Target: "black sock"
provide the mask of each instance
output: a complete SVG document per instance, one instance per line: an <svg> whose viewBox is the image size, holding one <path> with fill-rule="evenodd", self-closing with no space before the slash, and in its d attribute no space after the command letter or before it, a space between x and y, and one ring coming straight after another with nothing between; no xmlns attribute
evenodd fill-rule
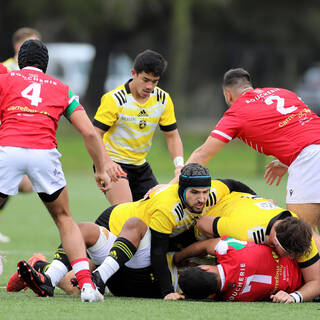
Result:
<svg viewBox="0 0 320 320"><path fill-rule="evenodd" d="M125 263L131 259L137 250L137 249L130 241L125 238L121 237L118 237L114 243L109 253L109 257L110 256L117 261L120 267L124 265Z"/></svg>

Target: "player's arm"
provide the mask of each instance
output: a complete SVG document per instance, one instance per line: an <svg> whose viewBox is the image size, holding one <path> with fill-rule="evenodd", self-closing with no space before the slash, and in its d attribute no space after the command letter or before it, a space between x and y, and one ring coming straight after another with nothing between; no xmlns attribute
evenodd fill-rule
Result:
<svg viewBox="0 0 320 320"><path fill-rule="evenodd" d="M101 139L97 135L92 124L85 111L83 109L74 111L69 117L69 119L73 125L80 133L83 137L86 148L92 159L96 168L95 177L97 184L101 191L105 192L110 189L110 178L107 173L104 162L105 153L106 153L104 146Z"/></svg>
<svg viewBox="0 0 320 320"><path fill-rule="evenodd" d="M192 244L180 251L175 253L173 258L176 265L178 265L184 261L186 259L192 257L197 257L209 254L214 255L214 251L217 244L220 240L220 238L215 238L217 239L210 239L196 242Z"/></svg>
<svg viewBox="0 0 320 320"><path fill-rule="evenodd" d="M226 143L216 138L209 136L205 142L204 144L199 147L194 151L193 152L185 164L192 163L198 163L202 165L204 165L209 161L223 148ZM170 184L174 184L178 183L178 176L179 172L178 171L174 179L170 181Z"/></svg>
<svg viewBox="0 0 320 320"><path fill-rule="evenodd" d="M248 194L256 195L255 191L253 191L250 187L239 181L231 179L216 179L222 182L229 188L230 192L230 193L234 191L237 192L250 193Z"/></svg>
<svg viewBox="0 0 320 320"><path fill-rule="evenodd" d="M174 162L175 167L177 172L181 173L180 172L184 164L183 151L183 147L181 139L177 128L173 130L169 131L163 131L167 144L170 156Z"/></svg>
<svg viewBox="0 0 320 320"><path fill-rule="evenodd" d="M191 163L198 163L202 165L204 165L209 161L224 147L226 143L216 138L209 136L205 142L204 144L199 147L194 151L193 152L187 161L186 164Z"/></svg>
<svg viewBox="0 0 320 320"><path fill-rule="evenodd" d="M151 262L153 270L154 270L155 276L159 280L161 296L164 298L169 294L175 292L172 284L171 275L167 262L166 255L169 245L169 234L159 232L154 230L155 229L150 228L151 234Z"/></svg>
<svg viewBox="0 0 320 320"><path fill-rule="evenodd" d="M264 176L265 179L267 184L272 185L274 181L276 181L276 185L277 187L280 183L282 178L288 170L288 167L280 162L279 160L274 160L265 166L266 170Z"/></svg>
<svg viewBox="0 0 320 320"><path fill-rule="evenodd" d="M117 182L118 181L120 176L126 175L126 173L122 170L121 166L113 161L106 151L105 154L105 159L104 159L106 167L106 170L110 177L113 182ZM103 141L103 137L106 131L102 129L97 126L97 121L94 121L94 128L100 138L101 136L101 141ZM107 126L105 127L108 127L107 130L110 128Z"/></svg>
<svg viewBox="0 0 320 320"><path fill-rule="evenodd" d="M196 225L196 226L202 235L203 234L205 237L210 238L217 237L217 236L214 232L214 226L216 219L219 219L219 217L211 216L202 216L198 221Z"/></svg>

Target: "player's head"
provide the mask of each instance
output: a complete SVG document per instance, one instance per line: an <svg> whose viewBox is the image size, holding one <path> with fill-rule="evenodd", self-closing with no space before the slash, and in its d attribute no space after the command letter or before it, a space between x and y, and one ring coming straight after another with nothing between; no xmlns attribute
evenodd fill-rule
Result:
<svg viewBox="0 0 320 320"><path fill-rule="evenodd" d="M19 51L18 56L18 60L19 68L21 69L25 67L30 66L36 67L40 69L44 72L46 72L47 67L49 58L48 53L47 47L39 40L26 40L22 45Z"/></svg>
<svg viewBox="0 0 320 320"><path fill-rule="evenodd" d="M133 85L134 93L143 99L149 97L151 93L154 89L158 82L161 76L165 70L167 65L167 61L163 57L162 55L154 51L150 50L146 50L137 55L134 61L132 72L133 81L131 85Z"/></svg>
<svg viewBox="0 0 320 320"><path fill-rule="evenodd" d="M277 252L281 256L289 256L292 258L296 259L304 255L306 255L311 251L312 231L310 225L303 220L295 217L287 217L279 222L275 227L275 231L273 237L271 241Z"/></svg>
<svg viewBox="0 0 320 320"><path fill-rule="evenodd" d="M198 213L202 213L203 208L207 200L210 191L211 185L211 177L208 169L199 164L195 163L189 163L182 168L179 178L179 184L178 193L180 198L183 203L191 212Z"/></svg>
<svg viewBox="0 0 320 320"><path fill-rule="evenodd" d="M209 272L205 271L199 267L186 268L180 275L179 278L178 283L181 289L187 298L196 299L203 299L207 298L213 294L216 294L220 292L218 277L217 273Z"/></svg>
<svg viewBox="0 0 320 320"><path fill-rule="evenodd" d="M35 29L31 28L23 27L24 28L20 28L13 33L12 39L12 43L16 53L17 52L18 52L22 44L27 40L33 39L40 40L41 40L41 36L40 32Z"/></svg>
<svg viewBox="0 0 320 320"><path fill-rule="evenodd" d="M241 68L237 68L235 69L231 69L224 74L223 81L223 91L226 103L230 106L231 106L236 99L246 90L252 88L252 84L251 77L248 71L245 70Z"/></svg>
<svg viewBox="0 0 320 320"><path fill-rule="evenodd" d="M157 77L161 77L166 68L167 64L167 62L162 55L156 52L149 49L147 49L136 56L133 66L134 71L138 74L144 72L148 74L151 74Z"/></svg>

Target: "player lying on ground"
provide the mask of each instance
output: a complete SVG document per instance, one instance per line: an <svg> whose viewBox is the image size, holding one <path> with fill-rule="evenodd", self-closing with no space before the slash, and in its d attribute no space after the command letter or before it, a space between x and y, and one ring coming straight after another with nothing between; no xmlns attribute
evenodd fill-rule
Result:
<svg viewBox="0 0 320 320"><path fill-rule="evenodd" d="M174 263L181 264L187 257L198 256L205 254L215 255L217 258L217 265L203 265L186 269L180 274L178 282L181 289L187 298L200 299L204 299L209 297L215 300L230 301L246 301L250 302L254 301L269 300L282 303L303 302L302 296L297 290L302 284L302 275L300 270L295 261L287 257L281 257L270 247L263 245L258 245L251 242L241 241L230 238L224 237L221 239L212 239L196 242L180 252L174 254Z"/></svg>
<svg viewBox="0 0 320 320"><path fill-rule="evenodd" d="M224 235L228 235L239 240L249 241L266 244L273 247L280 256L289 256L297 261L302 273L304 280L304 284L299 289L304 301L310 301L320 294L320 263L318 250L312 236L312 232L311 228L303 219L299 219L294 213L279 207L266 199L251 194L234 192L224 197L216 206L209 209L203 217L198 220L197 227L201 233L208 237L220 237ZM289 298L288 296L283 298L285 302Z"/></svg>

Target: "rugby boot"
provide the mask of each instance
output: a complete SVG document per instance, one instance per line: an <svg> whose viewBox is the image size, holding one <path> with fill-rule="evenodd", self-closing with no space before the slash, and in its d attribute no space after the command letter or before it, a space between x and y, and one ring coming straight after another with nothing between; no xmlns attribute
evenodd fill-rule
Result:
<svg viewBox="0 0 320 320"><path fill-rule="evenodd" d="M91 284L89 283L85 283L82 288L81 291L81 298L82 302L95 302L104 301L104 297L99 291L97 288L93 288Z"/></svg>
<svg viewBox="0 0 320 320"><path fill-rule="evenodd" d="M49 297L53 296L54 292L54 287L53 287L49 276L46 275L36 271L28 262L22 260L18 262L18 273L25 283L27 287L28 287L34 291L37 296L44 297Z"/></svg>
<svg viewBox="0 0 320 320"><path fill-rule="evenodd" d="M6 290L9 292L17 292L23 289L27 289L25 283L18 274L18 271L16 271L10 278L8 282ZM43 254L39 253L35 253L32 257L29 258L27 262L33 267L35 266L36 262L41 261L45 262L47 261L45 256Z"/></svg>

